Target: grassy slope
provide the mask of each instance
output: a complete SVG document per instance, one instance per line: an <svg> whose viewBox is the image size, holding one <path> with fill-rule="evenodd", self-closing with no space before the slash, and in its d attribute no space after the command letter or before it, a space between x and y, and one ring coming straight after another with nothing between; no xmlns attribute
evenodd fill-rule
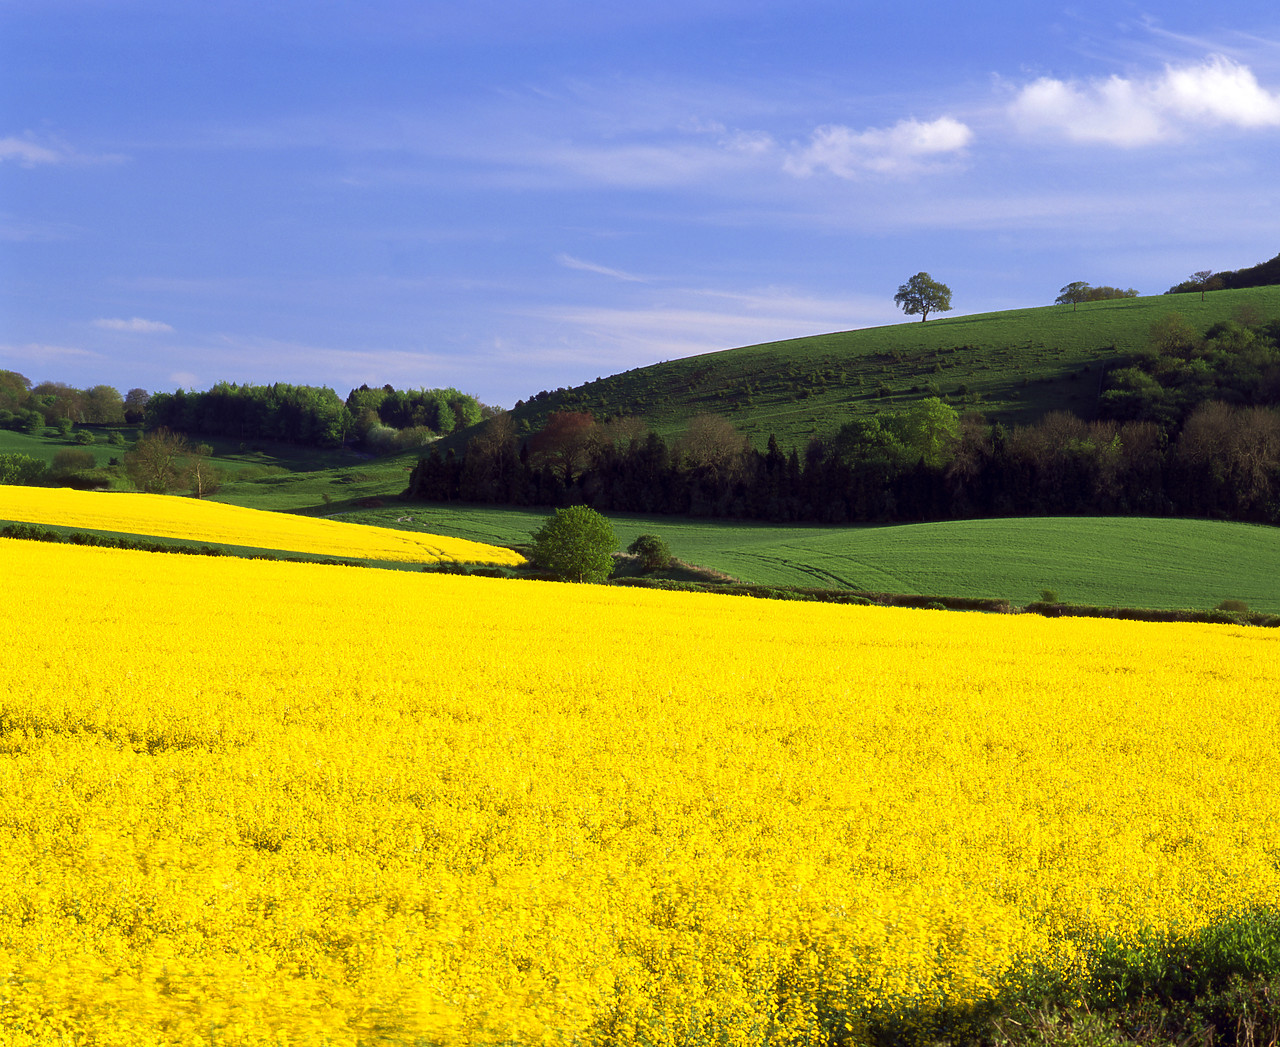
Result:
<svg viewBox="0 0 1280 1047"><path fill-rule="evenodd" d="M87 446L76 444L73 433L66 437L60 436L51 427L45 430L46 435L34 436L0 428L0 454L20 453L51 465L56 454L65 449L89 450L93 455L97 466L106 466L112 458L122 458L129 444L135 439L138 431L135 427L120 427L118 431L125 435L126 446L113 446L106 442L106 437L112 430L108 428L89 427L88 431L94 434L97 442Z"/></svg>
<svg viewBox="0 0 1280 1047"><path fill-rule="evenodd" d="M772 432L784 446L804 444L811 436L828 434L855 414L896 408L936 390L959 409L975 409L1006 423L1027 423L1054 409L1069 409L1086 418L1094 412L1103 371L1145 344L1152 322L1170 312L1179 312L1197 329L1240 315L1260 320L1280 316L1280 286L1210 293L1202 303L1196 293L1081 304L1078 308L1054 306L935 319L750 346L657 364L604 379L518 408L515 415L536 428L552 409L569 409L641 416L662 434L679 433L690 416L704 411L724 415L761 446Z"/></svg>
<svg viewBox="0 0 1280 1047"><path fill-rule="evenodd" d="M748 582L954 596L1004 597L1020 605L1037 599L1042 589L1054 589L1065 602L1151 608L1210 608L1226 598L1245 600L1252 609L1280 613L1280 530L1252 525L1194 520L1114 518L1003 519L880 527L794 527L661 517L611 515L621 547L642 533L660 534L678 558L722 571ZM342 518L392 527L400 526L498 544L521 544L546 517L547 511L417 504L404 507L360 511Z"/></svg>

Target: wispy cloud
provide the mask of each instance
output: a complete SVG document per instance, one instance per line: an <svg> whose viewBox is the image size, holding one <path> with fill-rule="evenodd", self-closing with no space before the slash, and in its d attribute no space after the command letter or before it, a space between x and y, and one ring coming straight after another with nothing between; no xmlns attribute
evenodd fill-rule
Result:
<svg viewBox="0 0 1280 1047"><path fill-rule="evenodd" d="M76 347L36 343L28 343L21 345L0 345L0 361L7 360L31 362L42 364L46 363L59 364L69 361L74 362L103 359L102 354Z"/></svg>
<svg viewBox="0 0 1280 1047"><path fill-rule="evenodd" d="M35 221L24 219L15 219L11 214L0 214L0 241L19 243L54 243L74 239L81 232L78 228L68 223Z"/></svg>
<svg viewBox="0 0 1280 1047"><path fill-rule="evenodd" d="M652 143L578 145L531 150L526 159L534 165L561 172L588 183L624 188L641 189L665 188L713 181L758 163L759 154L707 143L673 140Z"/></svg>
<svg viewBox="0 0 1280 1047"><path fill-rule="evenodd" d="M1166 67L1161 74L1143 79L1130 79L1117 76L1085 82L1044 77L1022 88L1009 108L1009 115L1020 130L1061 135L1072 141L1136 147L1179 139L1192 127L1227 127L1251 130L1280 127L1280 95L1263 88L1250 68L1221 55L1212 55L1199 64Z"/></svg>
<svg viewBox="0 0 1280 1047"><path fill-rule="evenodd" d="M576 258L566 253L560 253L554 257L558 263L566 268L607 276L619 280L629 282L648 282L648 278Z"/></svg>
<svg viewBox="0 0 1280 1047"><path fill-rule="evenodd" d="M473 387L481 376L491 376L495 360L463 358L431 351L342 348L259 335L219 334L188 343L167 346L162 359L156 359L171 387L202 389L218 381L261 383L284 381L315 385L328 384L342 396L362 383L381 385L388 382L400 387L416 387L425 384L441 386L467 384Z"/></svg>
<svg viewBox="0 0 1280 1047"><path fill-rule="evenodd" d="M28 168L46 164L55 164L64 162L64 155L57 150L39 144L33 140L9 136L11 137L0 138L0 161L11 161Z"/></svg>
<svg viewBox="0 0 1280 1047"><path fill-rule="evenodd" d="M42 139L29 132L21 136L7 136L0 139L0 162L17 164L26 168L54 165L72 165L122 162L125 157L112 154L95 155L83 153L59 139L50 137Z"/></svg>
<svg viewBox="0 0 1280 1047"><path fill-rule="evenodd" d="M462 359L449 353L422 349L390 349L336 348L325 345L263 336L223 334L187 351L187 370L193 374L198 366L203 383L226 379L255 382L290 381L316 385L315 374L324 374L340 396L363 383L380 385L388 382L400 387L416 387L424 384L446 386L492 369L493 360Z"/></svg>
<svg viewBox="0 0 1280 1047"><path fill-rule="evenodd" d="M101 329L121 332L150 334L155 333L171 333L175 329L170 325L160 321L150 320L138 317L134 317L130 319L110 318L97 319L93 321L94 326Z"/></svg>
<svg viewBox="0 0 1280 1047"><path fill-rule="evenodd" d="M745 345L821 332L876 325L897 320L891 301L871 298L826 299L784 288L769 287L743 291L689 288L673 290L651 304L620 305L598 304L566 305L532 310L525 314L550 323L563 332L556 342L538 346L537 356L541 361L576 366L620 369Z"/></svg>

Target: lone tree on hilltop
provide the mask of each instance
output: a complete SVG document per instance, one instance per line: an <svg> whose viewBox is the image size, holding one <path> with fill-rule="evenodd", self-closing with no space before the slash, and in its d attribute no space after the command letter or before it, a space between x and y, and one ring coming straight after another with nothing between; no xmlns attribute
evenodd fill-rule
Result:
<svg viewBox="0 0 1280 1047"><path fill-rule="evenodd" d="M1223 275L1217 274L1211 270L1202 270L1194 273L1185 280L1170 288L1166 293L1170 294L1200 292L1202 302L1206 292L1221 289L1226 285ZM1231 277L1237 274L1227 273L1226 277Z"/></svg>
<svg viewBox="0 0 1280 1047"><path fill-rule="evenodd" d="M535 565L556 575L561 581L602 582L613 572L612 554L618 545L611 525L605 517L586 506L579 505L557 510L532 537L533 544L531 557Z"/></svg>
<svg viewBox="0 0 1280 1047"><path fill-rule="evenodd" d="M1205 301L1205 292L1220 289L1223 285L1223 281L1211 270L1196 271L1189 279L1188 282L1193 290L1199 290L1201 297L1201 301Z"/></svg>
<svg viewBox="0 0 1280 1047"><path fill-rule="evenodd" d="M1083 281L1074 281L1060 289L1060 294L1055 300L1055 304L1072 304L1074 312L1080 302L1085 302L1090 300L1089 296L1092 289L1088 283Z"/></svg>
<svg viewBox="0 0 1280 1047"><path fill-rule="evenodd" d="M919 272L899 287L894 299L907 315L920 314L923 323L930 312L945 312L951 310L951 289L946 285L932 279L927 272Z"/></svg>

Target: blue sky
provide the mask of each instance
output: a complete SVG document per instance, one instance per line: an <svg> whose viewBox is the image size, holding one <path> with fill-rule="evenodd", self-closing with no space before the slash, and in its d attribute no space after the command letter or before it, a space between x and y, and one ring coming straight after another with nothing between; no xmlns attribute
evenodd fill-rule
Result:
<svg viewBox="0 0 1280 1047"><path fill-rule="evenodd" d="M591 0L421 0L0 0L0 365L34 379L165 391L227 381L333 385L457 386L494 405L666 359L781 338L903 321L892 300L896 287L921 269L951 286L956 314L1049 303L1073 279L1159 293L1197 269L1244 268L1280 253L1280 12L1270 2L872 3L825 0Z"/></svg>

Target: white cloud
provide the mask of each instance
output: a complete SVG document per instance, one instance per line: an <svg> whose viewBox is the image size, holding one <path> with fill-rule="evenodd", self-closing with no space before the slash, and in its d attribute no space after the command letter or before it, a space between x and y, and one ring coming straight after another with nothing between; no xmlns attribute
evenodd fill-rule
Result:
<svg viewBox="0 0 1280 1047"><path fill-rule="evenodd" d="M933 121L903 120L888 128L872 128L859 132L842 125L825 125L814 130L809 146L793 151L784 164L786 171L799 176L808 176L822 167L841 178L852 179L868 173L887 175L904 174L925 169L931 161L959 153L973 140L973 132L967 125L953 118L945 116Z"/></svg>
<svg viewBox="0 0 1280 1047"><path fill-rule="evenodd" d="M558 263L566 268L603 275L627 282L646 282L647 278L579 259L565 253L557 254L555 259Z"/></svg>
<svg viewBox="0 0 1280 1047"><path fill-rule="evenodd" d="M1141 80L1114 77L1086 82L1042 78L1024 87L1008 109L1014 124L1025 132L1047 132L1061 134L1073 141L1136 147L1179 138L1191 126L1227 126L1248 129L1280 127L1280 96L1261 87L1251 69L1216 54L1199 64L1180 67L1167 66L1160 75Z"/></svg>
<svg viewBox="0 0 1280 1047"><path fill-rule="evenodd" d="M170 333L175 330L172 326L163 322L134 317L129 319L108 318L93 320L94 327L107 330L134 333Z"/></svg>

